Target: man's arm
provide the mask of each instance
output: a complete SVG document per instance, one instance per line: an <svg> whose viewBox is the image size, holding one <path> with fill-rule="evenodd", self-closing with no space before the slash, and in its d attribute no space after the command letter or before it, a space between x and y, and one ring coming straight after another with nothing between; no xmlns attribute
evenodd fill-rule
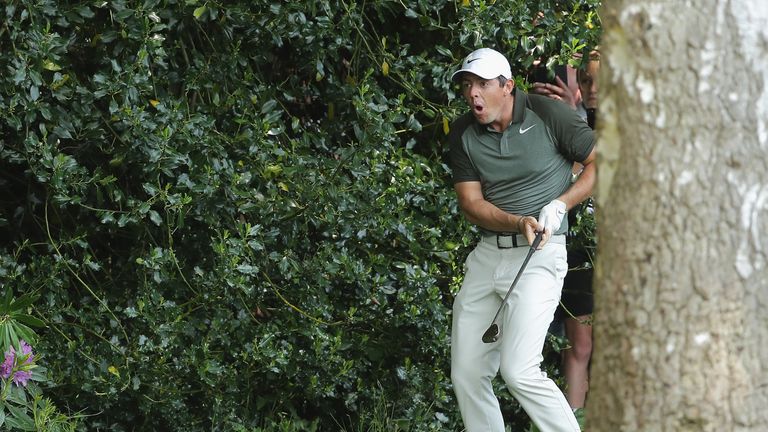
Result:
<svg viewBox="0 0 768 432"><path fill-rule="evenodd" d="M525 236L529 244L533 244L534 238L537 232L543 231L543 226L533 217L516 215L505 212L484 199L480 182L473 181L455 183L454 187L458 197L458 203L468 221L491 231L521 233ZM542 249L550 237L550 233L545 233L538 248Z"/></svg>
<svg viewBox="0 0 768 432"><path fill-rule="evenodd" d="M593 148L587 158L581 162L583 169L581 173L571 187L559 197L557 199L565 203L568 210L569 210L591 196L596 177L596 164L594 163L596 158L596 147Z"/></svg>
<svg viewBox="0 0 768 432"><path fill-rule="evenodd" d="M459 206L469 222L489 230L499 232L520 232L519 224L521 216L508 213L500 209L485 199L482 192L481 183L477 181L456 182L454 187L457 194Z"/></svg>

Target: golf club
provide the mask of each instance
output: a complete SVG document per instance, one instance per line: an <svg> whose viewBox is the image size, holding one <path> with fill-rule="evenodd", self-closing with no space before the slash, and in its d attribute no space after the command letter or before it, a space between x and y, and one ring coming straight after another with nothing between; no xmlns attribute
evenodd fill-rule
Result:
<svg viewBox="0 0 768 432"><path fill-rule="evenodd" d="M484 333L481 340L485 343L492 343L497 341L500 335L499 326L495 323L498 317L506 303L507 300L521 276L528 262L540 243L542 239L543 232L538 232L529 250L527 255L520 268L515 278L505 296L494 317L490 326Z"/></svg>

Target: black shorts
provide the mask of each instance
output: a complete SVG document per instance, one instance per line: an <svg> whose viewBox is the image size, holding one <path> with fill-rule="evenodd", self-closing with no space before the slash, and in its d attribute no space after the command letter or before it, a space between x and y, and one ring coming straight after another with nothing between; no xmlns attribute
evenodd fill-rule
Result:
<svg viewBox="0 0 768 432"><path fill-rule="evenodd" d="M594 305L592 285L593 269L586 251L580 250L568 251L568 260L569 270L564 279L561 301L557 311L557 317L561 319L568 318L572 315L577 317L592 314Z"/></svg>

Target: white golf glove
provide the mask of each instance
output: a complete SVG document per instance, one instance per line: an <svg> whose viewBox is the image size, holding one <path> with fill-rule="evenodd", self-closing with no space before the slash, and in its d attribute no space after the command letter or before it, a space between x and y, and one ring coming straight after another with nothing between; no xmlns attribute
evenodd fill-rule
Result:
<svg viewBox="0 0 768 432"><path fill-rule="evenodd" d="M553 200L542 208L539 216L538 221L544 227L545 231L548 230L549 234L553 234L560 226L567 212L565 203L558 200Z"/></svg>

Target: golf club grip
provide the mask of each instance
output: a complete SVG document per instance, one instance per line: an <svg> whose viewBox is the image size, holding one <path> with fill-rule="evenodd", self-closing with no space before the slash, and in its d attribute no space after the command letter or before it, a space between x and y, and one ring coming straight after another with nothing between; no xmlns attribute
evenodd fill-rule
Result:
<svg viewBox="0 0 768 432"><path fill-rule="evenodd" d="M543 231L541 232L537 232L534 240L531 246L531 250L536 250L541 242L543 237ZM530 258L530 254L529 252L529 256Z"/></svg>

